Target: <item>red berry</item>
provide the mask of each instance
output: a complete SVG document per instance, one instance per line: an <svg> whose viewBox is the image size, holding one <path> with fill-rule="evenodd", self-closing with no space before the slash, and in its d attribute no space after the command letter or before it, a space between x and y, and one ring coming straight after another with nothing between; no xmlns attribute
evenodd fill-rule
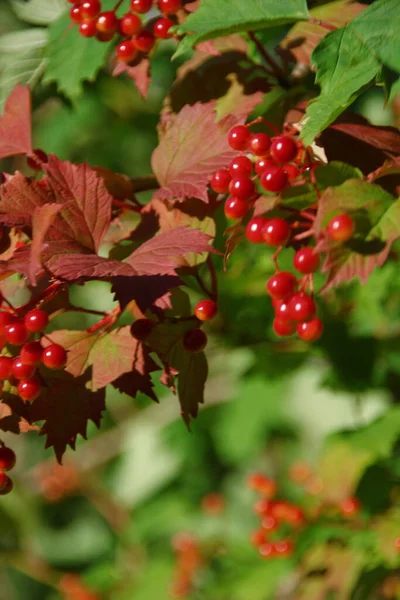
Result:
<svg viewBox="0 0 400 600"><path fill-rule="evenodd" d="M0 471L9 471L13 469L16 463L16 456L13 450L5 446L0 446Z"/></svg>
<svg viewBox="0 0 400 600"><path fill-rule="evenodd" d="M131 13L126 13L121 19L119 23L119 28L121 35L128 36L132 36L136 34L140 30L142 26L142 22L140 18L135 14Z"/></svg>
<svg viewBox="0 0 400 600"><path fill-rule="evenodd" d="M29 379L20 381L18 384L17 389L18 394L24 401L29 402L33 401L38 397L40 393L41 385L40 381L38 377L35 376Z"/></svg>
<svg viewBox="0 0 400 600"><path fill-rule="evenodd" d="M253 243L264 243L263 230L267 222L267 218L261 217L253 217L248 223L246 227L246 236L249 241Z"/></svg>
<svg viewBox="0 0 400 600"><path fill-rule="evenodd" d="M278 166L270 166L265 169L261 175L260 179L260 183L262 187L266 190L270 192L279 193L284 190L287 185L288 181L288 176L282 168Z"/></svg>
<svg viewBox="0 0 400 600"><path fill-rule="evenodd" d="M142 14L149 12L152 7L153 1L154 0L131 0L131 2L130 7L132 11Z"/></svg>
<svg viewBox="0 0 400 600"><path fill-rule="evenodd" d="M13 361L12 357L0 356L0 381L4 381L9 379L12 375L12 371Z"/></svg>
<svg viewBox="0 0 400 600"><path fill-rule="evenodd" d="M273 139L272 141L270 150L272 158L279 163L287 163L291 161L296 157L298 150L297 143L292 137L288 136L280 136Z"/></svg>
<svg viewBox="0 0 400 600"><path fill-rule="evenodd" d="M225 194L229 192L229 185L232 179L231 175L227 169L221 169L216 171L212 177L210 181L210 185L212 189L216 192L221 194Z"/></svg>
<svg viewBox="0 0 400 600"><path fill-rule="evenodd" d="M42 150L40 149L34 149L33 152L32 156L28 156L27 159L27 163L30 168L37 171L41 171L43 168L42 163L47 163L48 161L48 157L46 153Z"/></svg>
<svg viewBox="0 0 400 600"><path fill-rule="evenodd" d="M258 175L262 175L262 174L267 168L271 167L275 167L277 166L275 162L272 159L263 157L263 158L258 159L255 164L255 170Z"/></svg>
<svg viewBox="0 0 400 600"><path fill-rule="evenodd" d="M109 34L113 34L117 31L119 23L116 15L114 11L107 11L102 13L97 17L96 24L97 31L102 33Z"/></svg>
<svg viewBox="0 0 400 600"><path fill-rule="evenodd" d="M263 235L265 243L271 246L282 246L286 244L290 236L291 230L290 225L282 218L276 217L278 218L269 219L265 225L263 229Z"/></svg>
<svg viewBox="0 0 400 600"><path fill-rule="evenodd" d="M232 177L242 176L247 177L251 176L253 168L253 165L250 159L245 156L239 156L232 160L228 168L230 173Z"/></svg>
<svg viewBox="0 0 400 600"><path fill-rule="evenodd" d="M360 510L361 509L361 505L360 501L356 498L355 497L351 497L346 499L340 503L340 509L343 516L348 517L352 517L356 515Z"/></svg>
<svg viewBox="0 0 400 600"><path fill-rule="evenodd" d="M154 35L150 32L146 30L140 30L133 40L137 49L145 53L149 52L153 47L155 43L155 39Z"/></svg>
<svg viewBox="0 0 400 600"><path fill-rule="evenodd" d="M342 213L332 218L329 223L327 229L327 233L330 238L335 241L341 242L345 242L349 240L353 235L355 230L355 226L354 221L351 216L345 213Z"/></svg>
<svg viewBox="0 0 400 600"><path fill-rule="evenodd" d="M244 217L247 213L249 209L249 205L247 201L236 197L230 196L225 202L224 208L225 216L229 219L240 219Z"/></svg>
<svg viewBox="0 0 400 600"><path fill-rule="evenodd" d="M5 331L4 335L6 340L11 344L17 346L22 346L29 338L29 333L23 321L17 321L10 324L5 327Z"/></svg>
<svg viewBox="0 0 400 600"><path fill-rule="evenodd" d="M3 335L5 331L5 327L10 324L16 321L16 318L12 315L10 313L6 312L2 311L4 312L0 312L0 334Z"/></svg>
<svg viewBox="0 0 400 600"><path fill-rule="evenodd" d="M83 0L80 4L80 11L83 19L88 20L93 19L98 16L101 10L101 4L99 0Z"/></svg>
<svg viewBox="0 0 400 600"><path fill-rule="evenodd" d="M262 529L260 529L251 533L250 538L250 542L252 546L258 547L266 543L266 531Z"/></svg>
<svg viewBox="0 0 400 600"><path fill-rule="evenodd" d="M249 144L249 148L252 153L257 156L264 156L268 151L271 145L271 140L269 136L264 133L256 133L251 136Z"/></svg>
<svg viewBox="0 0 400 600"><path fill-rule="evenodd" d="M207 341L207 337L205 333L200 329L192 329L186 332L183 339L183 345L186 350L192 353L199 353L206 347Z"/></svg>
<svg viewBox="0 0 400 600"><path fill-rule="evenodd" d="M315 272L318 268L320 260L319 256L312 247L305 247L298 250L295 255L293 263L296 270L303 274L309 274Z"/></svg>
<svg viewBox="0 0 400 600"><path fill-rule="evenodd" d="M158 0L158 7L161 12L165 14L173 14L177 12L182 8L182 0Z"/></svg>
<svg viewBox="0 0 400 600"><path fill-rule="evenodd" d="M51 344L43 350L42 359L42 363L47 367L55 370L62 369L65 365L67 361L67 354L64 348L58 344Z"/></svg>
<svg viewBox="0 0 400 600"><path fill-rule="evenodd" d="M283 168L288 177L289 182L293 181L299 176L301 172L299 168L295 165L291 164L286 164Z"/></svg>
<svg viewBox="0 0 400 600"><path fill-rule="evenodd" d="M30 379L34 375L36 371L36 367L32 365L28 365L22 362L21 358L19 357L14 359L12 367L12 374L17 380Z"/></svg>
<svg viewBox="0 0 400 600"><path fill-rule="evenodd" d="M29 342L24 345L21 349L20 354L21 361L26 365L31 365L36 366L40 364L42 356L43 350L42 346L41 346L40 342L35 341L33 342Z"/></svg>
<svg viewBox="0 0 400 600"><path fill-rule="evenodd" d="M96 36L97 32L96 25L96 23L93 19L92 21L88 20L89 21L84 21L80 24L79 29L80 34L84 37L91 38Z"/></svg>
<svg viewBox="0 0 400 600"><path fill-rule="evenodd" d="M293 543L289 540L281 540L279 541L274 543L273 546L275 556L280 557L288 557L292 555L293 551Z"/></svg>
<svg viewBox="0 0 400 600"><path fill-rule="evenodd" d="M12 491L13 487L13 483L10 477L3 473L0 473L0 495L4 496L8 494Z"/></svg>
<svg viewBox="0 0 400 600"><path fill-rule="evenodd" d="M289 312L289 306L288 301L274 300L273 298L273 304L275 311L276 319L280 321L291 321L292 319L291 315Z"/></svg>
<svg viewBox="0 0 400 600"><path fill-rule="evenodd" d="M309 295L304 292L298 292L291 297L288 301L288 309L291 320L298 321L306 321L311 320L315 316L316 310L316 305L314 300Z"/></svg>
<svg viewBox="0 0 400 600"><path fill-rule="evenodd" d="M133 337L139 341L142 341L148 337L155 326L155 322L151 320L146 318L138 319L131 325L131 333L132 337Z"/></svg>
<svg viewBox="0 0 400 600"><path fill-rule="evenodd" d="M283 300L293 295L294 292L297 285L297 279L292 273L283 271L275 274L268 280L267 285L267 291L271 297L279 300Z"/></svg>
<svg viewBox="0 0 400 600"><path fill-rule="evenodd" d="M280 337L285 337L290 336L294 334L296 330L296 324L290 321L277 318L275 318L273 322L273 329L276 335Z"/></svg>
<svg viewBox="0 0 400 600"><path fill-rule="evenodd" d="M157 20L154 25L153 32L156 38L163 39L169 39L174 35L169 30L176 24L172 20L166 17L164 17Z"/></svg>
<svg viewBox="0 0 400 600"><path fill-rule="evenodd" d="M274 545L268 542L265 543L259 546L259 553L262 558L266 559L270 559L274 557L275 556L275 552Z"/></svg>
<svg viewBox="0 0 400 600"><path fill-rule="evenodd" d="M83 19L81 14L80 7L79 5L76 5L72 7L70 11L70 16L71 20L78 24L80 24L81 23Z"/></svg>
<svg viewBox="0 0 400 600"><path fill-rule="evenodd" d="M30 332L37 333L41 332L47 327L49 320L47 313L43 310L39 309L35 309L28 312L25 317L24 321L26 329Z"/></svg>
<svg viewBox="0 0 400 600"><path fill-rule="evenodd" d="M194 313L197 318L202 321L207 321L213 319L216 315L218 311L217 303L210 299L206 299L201 301L196 305Z"/></svg>
<svg viewBox="0 0 400 600"><path fill-rule="evenodd" d="M101 42L103 43L111 41L114 37L115 33L114 31L107 32L97 31L96 35L96 39Z"/></svg>
<svg viewBox="0 0 400 600"><path fill-rule="evenodd" d="M309 321L299 323L297 326L297 332L299 337L305 341L310 342L316 341L320 338L323 332L324 327L322 322L317 316Z"/></svg>
<svg viewBox="0 0 400 600"><path fill-rule="evenodd" d="M229 188L230 193L234 196L240 199L245 200L249 200L254 196L255 192L255 186L252 180L246 177L240 176L236 176L231 182Z"/></svg>
<svg viewBox="0 0 400 600"><path fill-rule="evenodd" d="M250 140L251 134L247 127L242 125L233 127L229 133L228 142L231 147L236 150L242 151L247 149Z"/></svg>
<svg viewBox="0 0 400 600"><path fill-rule="evenodd" d="M133 60L137 54L137 48L131 40L124 40L117 45L116 53L118 60L125 62L129 62Z"/></svg>

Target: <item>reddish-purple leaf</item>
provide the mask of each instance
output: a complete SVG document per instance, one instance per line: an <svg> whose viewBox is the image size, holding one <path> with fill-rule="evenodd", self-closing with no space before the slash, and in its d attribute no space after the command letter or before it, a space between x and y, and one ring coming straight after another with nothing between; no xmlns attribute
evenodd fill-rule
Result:
<svg viewBox="0 0 400 600"><path fill-rule="evenodd" d="M339 131L381 150L389 154L400 155L400 131L394 127L375 126L364 123L347 123L338 121L329 126L333 129Z"/></svg>
<svg viewBox="0 0 400 600"><path fill-rule="evenodd" d="M30 248L29 279L32 285L36 285L36 274L41 268L41 254L43 249L45 237L48 230L52 224L56 215L61 208L61 204L46 204L35 208L32 220L32 242Z"/></svg>
<svg viewBox="0 0 400 600"><path fill-rule="evenodd" d="M62 463L62 457L68 445L75 450L76 439L79 434L86 439L88 420L92 421L99 427L103 411L105 410L105 389L96 392L92 392L86 388L87 377L75 378L65 372L61 372L46 381L49 386L44 388L39 398L34 401L31 407L30 417L32 421L45 421L41 429L40 435L46 435L46 448L53 447L58 461Z"/></svg>
<svg viewBox="0 0 400 600"><path fill-rule="evenodd" d="M149 309L155 306L162 309L171 308L170 295L170 290L178 287L183 284L179 277L171 275L152 275L147 276L121 277L113 277L112 282L113 282L112 289L116 299L119 303L122 311L130 302L135 301L140 310L144 313Z"/></svg>
<svg viewBox="0 0 400 600"><path fill-rule="evenodd" d="M14 273L18 273L29 279L30 273L31 250L30 246L23 246L25 247L18 248L10 259L6 261L0 261L0 280L11 275Z"/></svg>
<svg viewBox="0 0 400 600"><path fill-rule="evenodd" d="M134 82L143 99L147 97L148 92L151 81L150 69L151 65L149 58L142 58L137 65L131 66L123 62L119 62L114 69L112 75L116 77L125 72Z"/></svg>
<svg viewBox="0 0 400 600"><path fill-rule="evenodd" d="M31 136L31 105L29 88L21 85L17 84L7 99L3 116L0 117L0 158L21 154L30 154L32 151Z"/></svg>
<svg viewBox="0 0 400 600"><path fill-rule="evenodd" d="M85 278L94 279L100 279L108 277L123 276L127 277L137 275L136 270L126 263L120 261L100 257L94 254L81 254L77 253L65 254L61 253L53 255L44 253L45 259L45 266L53 276L68 281L74 281Z"/></svg>
<svg viewBox="0 0 400 600"><path fill-rule="evenodd" d="M0 202L0 222L12 227L14 226L23 227L32 225L32 219L36 208L44 205L50 204L55 201L54 196L51 191L44 187L35 180L31 180L25 177L18 171L14 176L9 178L7 182L1 187Z"/></svg>
<svg viewBox="0 0 400 600"><path fill-rule="evenodd" d="M136 397L138 393L144 394L156 402L159 402L154 391L154 386L152 382L150 373L159 370L160 368L153 360L150 356L149 349L142 343L138 344L134 367L130 372L126 373L113 382L113 386L123 393L127 394L132 397Z"/></svg>
<svg viewBox="0 0 400 600"><path fill-rule="evenodd" d="M253 216L259 216L263 215L274 208L279 204L280 200L280 196L272 196L262 195L254 202L254 211Z"/></svg>

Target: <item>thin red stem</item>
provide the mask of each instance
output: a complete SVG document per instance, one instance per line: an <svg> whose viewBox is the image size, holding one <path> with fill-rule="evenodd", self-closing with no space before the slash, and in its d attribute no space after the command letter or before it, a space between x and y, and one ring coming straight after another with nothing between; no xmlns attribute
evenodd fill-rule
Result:
<svg viewBox="0 0 400 600"><path fill-rule="evenodd" d="M115 198L113 198L113 204L117 206L134 212L139 213L141 212L141 208L138 207L140 206L134 206L126 203L122 201Z"/></svg>
<svg viewBox="0 0 400 600"><path fill-rule="evenodd" d="M60 281L56 281L47 287L38 297L34 298L24 305L14 310L18 313L23 313L35 307L40 303L50 300L53 296L57 294L60 289L64 284L64 283Z"/></svg>
<svg viewBox="0 0 400 600"><path fill-rule="evenodd" d="M264 118L262 117L258 117L252 121L245 126L249 127L254 124L261 123L261 122L267 125L275 134L280 135L281 135L281 133L278 128L274 126L274 125Z"/></svg>
<svg viewBox="0 0 400 600"><path fill-rule="evenodd" d="M312 17L308 18L308 22L312 24L317 25L329 31L333 31L337 30L337 27L325 21Z"/></svg>

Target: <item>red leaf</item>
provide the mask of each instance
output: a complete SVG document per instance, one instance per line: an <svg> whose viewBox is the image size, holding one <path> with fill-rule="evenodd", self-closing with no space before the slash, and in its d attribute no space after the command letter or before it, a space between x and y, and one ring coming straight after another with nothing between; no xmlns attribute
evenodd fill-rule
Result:
<svg viewBox="0 0 400 600"><path fill-rule="evenodd" d="M35 400L31 407L31 421L45 421L41 429L40 435L47 435L46 448L53 447L58 461L62 463L62 457L68 445L75 450L76 439L79 434L86 439L88 421L91 420L99 427L103 411L105 410L105 390L94 392L89 391L85 386L87 380L85 377L75 378L64 372L57 374L60 376L47 380L50 386L44 389L39 398Z"/></svg>
<svg viewBox="0 0 400 600"><path fill-rule="evenodd" d="M123 375L113 382L113 386L123 393L135 398L138 393L143 393L156 402L158 402L158 400L153 389L154 386L151 379L150 373L159 370L160 368L153 360L150 356L148 348L143 344L138 344L134 366L134 367L130 372Z"/></svg>
<svg viewBox="0 0 400 600"><path fill-rule="evenodd" d="M118 277L113 278L112 290L123 311L130 302L135 301L140 310L144 313L153 306L163 309L171 308L170 295L170 290L180 286L184 283L177 276L165 275L166 276L158 275L150 276Z"/></svg>
<svg viewBox="0 0 400 600"><path fill-rule="evenodd" d="M94 254L82 254L78 253L64 254L60 253L46 258L45 266L53 276L62 279L69 281L75 281L84 278L100 279L113 276L133 276L138 274L129 264L120 261L100 257Z"/></svg>
<svg viewBox="0 0 400 600"><path fill-rule="evenodd" d="M348 123L337 121L330 126L330 128L339 131L357 139L383 151L395 155L400 155L400 132L394 127L373 126L369 124L359 123Z"/></svg>
<svg viewBox="0 0 400 600"><path fill-rule="evenodd" d="M3 116L0 117L0 158L21 154L31 154L32 150L31 139L31 111L30 92L28 87L17 84L7 99Z"/></svg>
<svg viewBox="0 0 400 600"><path fill-rule="evenodd" d="M143 99L147 97L148 92L151 81L150 70L151 64L149 58L142 58L137 65L131 66L123 62L119 62L114 69L112 75L116 77L125 72L134 82Z"/></svg>
<svg viewBox="0 0 400 600"><path fill-rule="evenodd" d="M34 212L36 208L54 202L54 196L52 193L37 182L24 177L21 173L17 172L14 176L9 178L7 182L1 187L0 202L0 222L1 222L11 227L16 226L20 227L31 226Z"/></svg>
<svg viewBox="0 0 400 600"><path fill-rule="evenodd" d="M157 193L157 198L171 200L175 198L182 199L186 196L192 196L208 202L207 187L209 179L213 172L220 168L225 167L236 154L229 146L227 140L228 132L233 126L242 121L239 117L230 115L216 123L215 101L204 104L198 103L192 106L186 106L175 116L170 118L165 132L161 134L160 143L153 153L152 158L152 168L162 188Z"/></svg>
<svg viewBox="0 0 400 600"><path fill-rule="evenodd" d="M41 254L43 249L45 236L55 217L61 208L61 204L46 204L40 207L36 207L33 214L32 227L32 242L30 248L29 278L32 285L36 285L36 275L41 267Z"/></svg>

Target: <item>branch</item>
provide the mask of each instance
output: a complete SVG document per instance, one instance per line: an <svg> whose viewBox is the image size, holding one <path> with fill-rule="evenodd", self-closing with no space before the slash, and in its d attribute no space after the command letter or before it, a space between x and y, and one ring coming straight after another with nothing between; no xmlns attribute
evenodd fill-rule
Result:
<svg viewBox="0 0 400 600"><path fill-rule="evenodd" d="M309 17L308 22L312 24L317 25L329 31L333 31L337 30L337 27L327 22L318 19L313 17Z"/></svg>
<svg viewBox="0 0 400 600"><path fill-rule="evenodd" d="M288 84L285 73L279 65L275 60L268 52L260 41L256 36L254 32L250 31L249 30L248 34L250 38L254 43L259 51L261 55L267 63L271 68L274 75L281 86L287 88Z"/></svg>
<svg viewBox="0 0 400 600"><path fill-rule="evenodd" d="M160 187L158 181L154 175L145 176L131 179L132 189L133 193L137 193L145 191L155 190Z"/></svg>

